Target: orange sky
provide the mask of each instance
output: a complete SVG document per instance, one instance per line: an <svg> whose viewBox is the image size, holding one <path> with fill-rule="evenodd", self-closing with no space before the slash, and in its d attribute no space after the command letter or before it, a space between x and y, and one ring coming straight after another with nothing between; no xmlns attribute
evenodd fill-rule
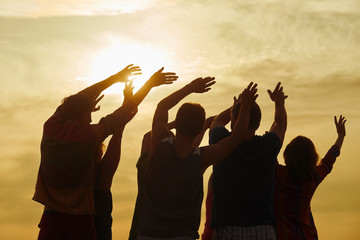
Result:
<svg viewBox="0 0 360 240"><path fill-rule="evenodd" d="M153 90L141 105L138 114L127 127L124 134L121 161L113 183L114 209L113 239L126 239L130 226L136 194L136 162L139 154L142 135L149 130L152 116L157 102L192 79L202 76L215 76L217 82L211 91L202 95L191 95L186 101L199 102L205 107L209 116L217 114L232 103L232 96L236 95L252 80L259 84L259 104L262 108L263 116L259 134L269 129L273 118L273 105L267 95L266 90L275 86L278 81L282 81L287 95L288 129L284 144L299 134L312 138L321 157L335 141L336 133L332 117L341 114L347 116L347 135L339 158L332 172L320 186L315 194L312 205L316 225L321 239L360 239L360 208L358 144L360 140L360 4L357 0L341 1L330 0L316 1L245 0L237 1L184 1L156 0L150 1L73 0L51 1L19 0L15 1L5 0L0 2L0 97L0 125L2 153L0 159L0 239L35 239L38 231L37 224L41 216L42 206L31 200L33 194L40 158L39 146L44 122L55 110L62 98L106 77L131 63L139 65L143 68L143 76L135 80L137 89L151 73L164 66L166 71L175 71L180 77L177 83ZM92 117L96 121L122 104L121 84L108 90L101 104L103 109ZM209 175L209 169L204 178L205 184ZM170 115L175 116L176 106Z"/></svg>

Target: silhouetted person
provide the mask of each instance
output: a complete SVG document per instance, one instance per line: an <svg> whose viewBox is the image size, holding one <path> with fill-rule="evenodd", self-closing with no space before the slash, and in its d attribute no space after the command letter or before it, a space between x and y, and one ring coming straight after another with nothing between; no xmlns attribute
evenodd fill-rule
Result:
<svg viewBox="0 0 360 240"><path fill-rule="evenodd" d="M141 214L141 207L144 191L145 185L144 187L145 181L144 179L145 175L145 171L148 160L148 154L150 150L151 135L151 131L148 131L143 137L141 150L141 154L136 165L137 169L137 174L138 192L135 205L131 227L129 235L129 240L135 240L137 239L139 223ZM209 129L214 116L213 116L206 119L203 128L201 132L195 139L193 144L194 148L199 146L205 133L207 129ZM171 121L173 122L168 123L167 128L170 130L175 127L175 121Z"/></svg>
<svg viewBox="0 0 360 240"><path fill-rule="evenodd" d="M101 159L102 151L100 151L100 156L97 158L101 161L96 162L95 166L95 180L94 193L95 209L96 213L94 217L95 228L96 232L97 240L108 240L112 239L112 217L111 215L113 206L111 189L113 178L118 166L120 160L121 152L121 144L123 132L125 126L123 126L114 133L110 140L105 153ZM124 105L133 95L133 86L131 81L129 81L125 84L124 93ZM138 112L134 111L132 117Z"/></svg>
<svg viewBox="0 0 360 240"><path fill-rule="evenodd" d="M213 175L211 172L211 174L208 181L208 191L207 193L205 205L206 217L204 225L204 229L202 234L201 237L202 240L213 240L213 230L210 226L211 220L212 204L213 200L213 196L212 181ZM231 110L232 106L222 112L218 115L216 116L217 120L212 122L211 126L215 126L220 120L223 126L227 125L231 120ZM239 95L239 98L234 97L234 100L233 105L237 103L239 101L240 97ZM210 140L212 139L209 139L209 144L213 144L215 143Z"/></svg>
<svg viewBox="0 0 360 240"><path fill-rule="evenodd" d="M275 203L274 207L277 224L278 240L300 240L304 239L309 240L313 240L318 239L317 232L312 215L310 205L313 194L318 186L331 171L334 163L339 154L345 135L345 118L341 116L338 122L335 116L335 124L338 135L334 145L330 149L318 166L318 155L315 149L313 142L309 139L303 136L299 136L293 139L287 146L283 154L286 166L277 165L276 172L276 180Z"/></svg>
<svg viewBox="0 0 360 240"><path fill-rule="evenodd" d="M176 133L174 138L167 128L168 118L168 111L188 95L192 93L206 93L214 83L214 78L208 77L196 79L184 87L160 101L154 114L149 157L145 173L145 189L143 198L138 236L138 240L171 239L193 240L199 237L198 232L203 194L203 174L208 167L224 158L239 144L243 141L248 124L249 107L256 98L256 86L251 84L244 91L242 95L244 103L240 110L243 117L236 122L233 135L214 145L199 148L193 147L194 140L203 127L205 119L205 111L199 104L191 103L186 103L181 106L176 114L175 125Z"/></svg>
<svg viewBox="0 0 360 240"><path fill-rule="evenodd" d="M256 103L252 104L251 108L249 124L246 132L246 140L235 149L229 157L213 166L213 207L211 217L211 225L214 230L214 240L220 239L224 240L231 239L244 239L251 240L276 239L275 223L276 223L273 211L274 181L276 158L282 144L287 124L287 119L284 105L284 101L286 97L283 92L283 88L278 83L274 91L268 90L270 97L275 103L275 118L269 132L261 136L254 135L260 124L261 116L260 108ZM222 139L233 135L235 132L229 132L225 127L226 123L223 122L221 118L215 118L210 133L210 142L215 143ZM242 117L238 112L243 103L240 95L240 101L235 104L232 108L232 117L231 121L232 127L237 116Z"/></svg>
<svg viewBox="0 0 360 240"><path fill-rule="evenodd" d="M129 65L120 72L65 99L55 112L44 124L43 135L41 143L41 160L35 192L33 199L41 203L45 206L40 225L39 239L95 239L95 233L93 216L95 212L93 191L94 179L94 165L99 147L105 138L122 128L132 117L138 106L153 87L171 83L178 77L171 73L162 73L163 68L157 72L145 83L143 87L122 106L112 113L101 119L98 124L91 124L91 112L100 108L94 106L98 103L100 93L114 83L127 81L129 76L140 74L140 68Z"/></svg>

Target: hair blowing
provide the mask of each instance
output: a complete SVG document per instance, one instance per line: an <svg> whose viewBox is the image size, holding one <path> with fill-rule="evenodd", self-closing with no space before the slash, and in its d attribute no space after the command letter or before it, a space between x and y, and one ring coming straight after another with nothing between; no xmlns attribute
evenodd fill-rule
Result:
<svg viewBox="0 0 360 240"><path fill-rule="evenodd" d="M297 136L287 145L283 154L286 166L287 166L290 174L295 180L302 181L310 180L314 176L316 166L318 162L318 158L319 158L314 145L312 141L308 138L303 136Z"/></svg>

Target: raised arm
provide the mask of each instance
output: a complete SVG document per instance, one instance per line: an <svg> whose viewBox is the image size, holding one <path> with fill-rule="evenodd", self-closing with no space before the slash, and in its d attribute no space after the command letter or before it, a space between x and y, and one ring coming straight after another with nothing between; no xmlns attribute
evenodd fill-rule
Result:
<svg viewBox="0 0 360 240"><path fill-rule="evenodd" d="M200 145L205 133L207 129L209 129L212 124L213 121L216 116L212 116L206 119L202 130L199 134L194 140L193 145L194 147L198 147Z"/></svg>
<svg viewBox="0 0 360 240"><path fill-rule="evenodd" d="M94 131L97 136L101 141L105 139L108 135L114 133L129 121L132 119L133 115L137 110L137 107L143 100L153 87L156 87L165 84L171 84L179 78L174 73L168 72L163 72L163 67L159 71L155 72L145 84L132 96L131 96L129 100L125 101L123 105L116 110L111 114L106 117L102 122L106 124L98 124L94 125Z"/></svg>
<svg viewBox="0 0 360 240"><path fill-rule="evenodd" d="M270 129L270 132L273 132L277 134L281 141L282 144L284 139L284 138L287 127L287 116L285 108L285 100L288 96L284 94L283 89L282 85L281 87L281 82L278 82L276 86L274 90L274 91L269 90L267 91L271 99L271 100L275 102L275 114L274 121Z"/></svg>
<svg viewBox="0 0 360 240"><path fill-rule="evenodd" d="M112 180L114 175L116 171L120 160L121 152L121 142L123 133L125 125L119 129L114 133L109 142L106 152L99 165L97 170L98 172L96 182L96 188L102 190L110 190L112 184ZM124 93L124 104L133 94L133 86L131 81L128 81L125 86L123 93ZM134 111L132 117L134 117L137 111Z"/></svg>
<svg viewBox="0 0 360 240"><path fill-rule="evenodd" d="M215 82L213 77L208 77L204 78L198 78L194 80L179 90L160 101L155 112L153 120L152 129L152 135L150 155L152 154L157 145L162 139L170 134L167 128L168 118L168 111L172 108L188 95L192 93L203 93L208 91L212 88L209 87L216 83Z"/></svg>
<svg viewBox="0 0 360 240"><path fill-rule="evenodd" d="M341 115L338 121L335 115L334 120L337 132L338 135L336 140L334 146L331 147L325 156L320 162L320 164L315 168L317 168L318 176L318 184L330 173L336 160L340 153L340 149L343 143L344 138L346 134L345 127L346 118Z"/></svg>
<svg viewBox="0 0 360 240"><path fill-rule="evenodd" d="M225 138L216 144L210 145L202 148L202 172L204 173L207 168L211 165L215 164L225 158L234 151L237 146L245 139L248 128L249 122L250 110L252 105L255 101L258 96L257 94L257 84L250 83L246 89L242 92L241 97L241 104L237 119L232 133L229 137Z"/></svg>
<svg viewBox="0 0 360 240"><path fill-rule="evenodd" d="M120 82L124 82L128 81L128 77L133 76L140 75L141 71L140 67L137 66L133 66L133 64L127 66L122 70L106 79L91 86L86 88L78 93L86 96L90 98L91 99L96 99L100 94L103 91L115 83Z"/></svg>
<svg viewBox="0 0 360 240"><path fill-rule="evenodd" d="M334 116L334 120L337 132L338 135L334 145L340 148L341 148L344 140L345 134L346 136L345 124L347 120L341 114L340 117L338 121L336 116Z"/></svg>

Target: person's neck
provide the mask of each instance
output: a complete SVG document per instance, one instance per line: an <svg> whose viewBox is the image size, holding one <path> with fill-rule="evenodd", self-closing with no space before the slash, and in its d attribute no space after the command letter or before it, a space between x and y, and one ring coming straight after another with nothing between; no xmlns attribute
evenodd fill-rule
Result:
<svg viewBox="0 0 360 240"><path fill-rule="evenodd" d="M183 158L190 154L193 150L194 148L192 145L194 138L180 134L176 134L175 139L175 143L174 141L176 151L179 158Z"/></svg>

